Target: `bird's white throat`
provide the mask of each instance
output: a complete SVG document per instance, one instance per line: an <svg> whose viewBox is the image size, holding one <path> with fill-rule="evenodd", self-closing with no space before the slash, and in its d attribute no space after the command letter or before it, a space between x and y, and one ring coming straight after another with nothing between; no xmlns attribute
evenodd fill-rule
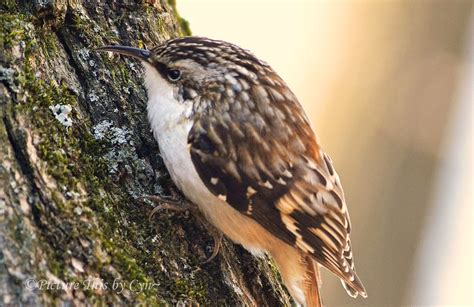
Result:
<svg viewBox="0 0 474 307"><path fill-rule="evenodd" d="M177 124L184 124L190 128L191 128L191 123L183 116L190 110L187 110L190 106L184 103L178 102L175 94L175 90L171 84L161 76L155 68L144 62L145 72L145 83L148 95L148 103L147 107L148 113L148 118L156 138L158 138L157 132L160 134L167 130L175 129Z"/></svg>
<svg viewBox="0 0 474 307"><path fill-rule="evenodd" d="M191 159L190 153L187 140L189 132L192 127L192 121L185 115L189 113L190 104L179 102L176 98L173 86L158 73L154 68L145 63L145 79L148 95L148 118L156 140L157 140L163 160L174 182L181 191L185 194L187 198L199 205L204 203L208 203L215 198L207 189L197 173Z"/></svg>

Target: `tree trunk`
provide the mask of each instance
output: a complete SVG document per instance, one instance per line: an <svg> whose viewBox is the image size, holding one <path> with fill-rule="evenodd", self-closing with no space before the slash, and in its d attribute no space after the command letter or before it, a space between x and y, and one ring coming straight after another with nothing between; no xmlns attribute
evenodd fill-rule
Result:
<svg viewBox="0 0 474 307"><path fill-rule="evenodd" d="M241 248L224 240L219 256L207 264L202 263L212 252L213 240L202 223L191 214L162 211L148 219L153 206L140 197L149 194L173 195L176 191L165 169L146 119L146 95L141 78L142 68L136 61L96 53L93 48L107 44L119 44L150 48L167 39L188 33L186 22L179 17L172 2L160 1L72 1L10 1L0 3L0 118L0 305L43 305L53 303L93 304L100 303L188 304L215 305L264 305L273 306L289 304L288 296L281 286L275 266L267 259L255 259Z"/></svg>

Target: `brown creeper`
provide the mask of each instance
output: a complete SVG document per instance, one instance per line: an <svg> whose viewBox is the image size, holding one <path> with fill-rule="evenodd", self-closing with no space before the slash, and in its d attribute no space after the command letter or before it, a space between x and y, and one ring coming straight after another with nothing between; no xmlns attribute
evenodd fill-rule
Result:
<svg viewBox="0 0 474 307"><path fill-rule="evenodd" d="M150 51L122 46L107 46L98 49L139 58L145 67L145 78L148 95L148 118L165 164L174 182L187 198L197 205L209 221L233 241L241 244L254 255L271 254L290 293L297 302L305 306L320 306L319 277L319 265L328 269L340 278L349 295L366 297L366 292L354 269L350 237L351 226L342 188L329 156L322 151L306 116L296 97L272 68L245 50L226 42L197 37L186 37L167 41Z"/></svg>

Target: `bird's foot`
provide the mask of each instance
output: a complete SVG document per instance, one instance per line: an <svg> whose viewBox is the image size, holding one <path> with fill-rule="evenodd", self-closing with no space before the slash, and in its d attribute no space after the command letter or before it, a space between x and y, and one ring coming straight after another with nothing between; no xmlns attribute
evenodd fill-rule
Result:
<svg viewBox="0 0 474 307"><path fill-rule="evenodd" d="M177 197L166 197L155 195L148 195L141 197L151 201L157 204L157 206L153 208L149 215L150 221L158 211L165 210L170 210L174 211L179 212L191 211L194 216L204 225L208 232L213 238L214 242L214 245L211 256L201 263L205 264L208 263L215 258L218 254L222 245L223 233L218 230L211 224L206 220L202 214L198 209L196 205L184 199Z"/></svg>
<svg viewBox="0 0 474 307"><path fill-rule="evenodd" d="M142 197L157 204L153 209L149 215L149 219L151 220L155 214L159 211L164 210L170 210L180 212L182 212L193 209L195 205L184 199L165 197L154 195L147 195Z"/></svg>

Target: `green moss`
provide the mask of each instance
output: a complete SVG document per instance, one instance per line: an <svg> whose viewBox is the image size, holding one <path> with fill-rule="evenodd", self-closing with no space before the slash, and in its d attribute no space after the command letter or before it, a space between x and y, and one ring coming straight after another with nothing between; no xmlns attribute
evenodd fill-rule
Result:
<svg viewBox="0 0 474 307"><path fill-rule="evenodd" d="M21 41L25 41L25 39L28 35L28 31L27 27L28 19L25 15L21 14L15 14L0 12L0 46L2 46L2 53L6 54L8 53L4 52L7 48L11 48L13 45L17 45ZM12 58L6 58L5 60L9 61Z"/></svg>
<svg viewBox="0 0 474 307"><path fill-rule="evenodd" d="M0 10L3 11L15 11L17 8L17 4L15 0L2 0L0 3Z"/></svg>
<svg viewBox="0 0 474 307"><path fill-rule="evenodd" d="M178 20L181 28L181 30L184 36L191 36L192 34L190 26L188 21L185 19L181 17L180 16Z"/></svg>
<svg viewBox="0 0 474 307"><path fill-rule="evenodd" d="M74 35L80 38L85 42L87 42L87 45L94 46L99 46L102 42L100 33L97 33L93 30L97 27L96 22L85 17L83 13L72 8L68 10L67 20L71 23L69 25L73 31ZM108 31L103 33L107 35L111 35Z"/></svg>
<svg viewBox="0 0 474 307"><path fill-rule="evenodd" d="M174 16L178 21L180 28L181 34L184 36L191 36L192 34L188 21L179 15L177 8L176 0L168 0L168 4L172 7Z"/></svg>
<svg viewBox="0 0 474 307"><path fill-rule="evenodd" d="M208 299L207 285L196 285L192 284L186 279L177 278L174 282L174 287L173 291L177 293L181 293L183 298L187 299L187 300L200 302L205 301L207 297Z"/></svg>
<svg viewBox="0 0 474 307"><path fill-rule="evenodd" d="M75 117L76 113L74 110L78 107L78 102L77 97L68 90L65 85L55 85L53 80L47 80L35 77L29 63L35 60L27 54L23 74L20 78L24 83L24 87L26 91L27 100L25 104L18 105L18 110L32 119L32 124L36 127L36 131L41 137L37 146L38 154L41 159L47 162L48 171L58 183L61 187L65 187L70 190L75 190L77 182L84 178L80 175L82 172L80 168L84 159L82 152L83 135L85 134L82 127ZM62 125L53 115L49 108L55 104L66 105L70 105L73 109L72 113L73 127L69 128ZM100 165L100 161L96 164Z"/></svg>
<svg viewBox="0 0 474 307"><path fill-rule="evenodd" d="M0 41L5 50L19 49L19 57L6 59L15 70L14 81L20 90L17 103L11 107L17 116L27 120L37 155L41 162L36 169L47 173L58 186L56 191L48 191L47 198L53 203L44 207L39 207L40 215L47 220L43 236L38 244L50 245L45 250L48 269L55 275L67 282L82 281L80 277L72 275L68 256L80 245L79 239L87 238L91 243L90 249L81 250L81 261L85 262L88 270L98 274L108 283L112 283L116 277L107 272L107 268L112 267L119 273L124 283L129 284L134 280L143 284L150 284L157 280L161 283L159 289L146 289L139 293L132 293L132 298L137 304L154 305L163 305L164 300L183 298L210 306L208 287L212 279L205 271L196 269L202 260L192 256L182 260L178 246L172 218L165 218L155 221L154 228L132 223L146 218L138 213L142 209L129 207L137 204L120 184L111 179L108 166L109 162L104 156L112 147L106 141L96 140L91 133L91 123L81 116L79 99L65 81L61 81L50 70L58 60L64 60L58 54L62 47L55 33L46 27L33 28L30 17L20 14L0 13ZM101 43L101 35L111 42L117 39L116 34L107 32L95 33L91 25L95 22L85 19L71 9L66 18L81 40L86 41L85 47ZM138 90L131 75L129 67L124 61L113 61L102 57L112 76L112 82L117 88L132 87ZM69 128L62 125L53 115L49 107L56 104L71 105L73 125ZM195 272L174 276L159 270L164 265L169 272L176 273L166 259L175 259L179 266L191 266ZM168 254L159 259L152 254L161 248L148 242L147 236L156 235L156 228L159 232L161 244ZM104 305L104 299L93 291L85 290L89 301ZM176 15L180 23L182 32L186 35L191 35L185 20ZM81 193L81 200L66 196L69 191ZM82 208L82 214L75 213L74 208ZM69 30L63 29L61 33L67 37ZM170 2L176 14L175 2ZM139 48L144 42L138 41ZM150 253L143 252L148 248Z"/></svg>
<svg viewBox="0 0 474 307"><path fill-rule="evenodd" d="M94 139L89 130L87 122L83 122L77 118L78 97L70 91L65 83L59 84L48 76L39 77L37 68L42 64L36 61L36 54L41 53L47 60L56 54L58 42L53 35L43 32L37 34L27 30L27 24L21 16L2 14L2 34L0 38L3 46L10 48L24 41L30 41L24 47L22 55L23 63L16 75L16 81L26 98L23 103L16 105L17 114L29 118L35 135L40 136L36 145L38 157L45 162L47 172L58 184L61 191L77 191L81 182L90 196L89 205L99 213L97 217L106 221L115 221L115 223L103 223L103 228L90 231L90 226L75 222L73 210L77 204L74 200L68 200L58 191L52 191L51 198L57 210L56 215L64 216L61 220L70 221L73 230L69 239L72 245L76 237L87 233L98 245L105 246L112 259L112 263L124 276L124 283L129 283L133 280L144 284L152 283L137 263L138 253L126 253L128 242L123 241L122 237L115 234L114 230L121 226L116 224L119 219L113 212L105 210L106 206L121 200L113 200L103 191L103 187L111 185L106 162L102 157L104 152L104 144ZM55 253L48 255L48 267L53 274L67 281L71 281L65 272L68 265L63 257L69 246L65 244L62 248L54 249ZM71 128L63 126L53 115L49 107L56 104L71 105L73 124ZM156 304L156 290L151 289L137 295L137 299ZM120 78L124 81L128 76L128 70L121 64L118 70ZM96 269L100 270L102 259L95 259ZM115 198L124 197L122 192L116 191ZM41 38L38 45L35 39L36 35Z"/></svg>
<svg viewBox="0 0 474 307"><path fill-rule="evenodd" d="M275 276L280 283L282 283L282 278L277 266L272 258L268 257L268 259L266 259L266 265L267 263L269 267L274 276Z"/></svg>
<svg viewBox="0 0 474 307"><path fill-rule="evenodd" d="M47 55L46 57L47 59L55 57L58 53L59 52L59 48L57 38L53 31L41 31L39 34L39 44L41 45L41 49L45 51Z"/></svg>

